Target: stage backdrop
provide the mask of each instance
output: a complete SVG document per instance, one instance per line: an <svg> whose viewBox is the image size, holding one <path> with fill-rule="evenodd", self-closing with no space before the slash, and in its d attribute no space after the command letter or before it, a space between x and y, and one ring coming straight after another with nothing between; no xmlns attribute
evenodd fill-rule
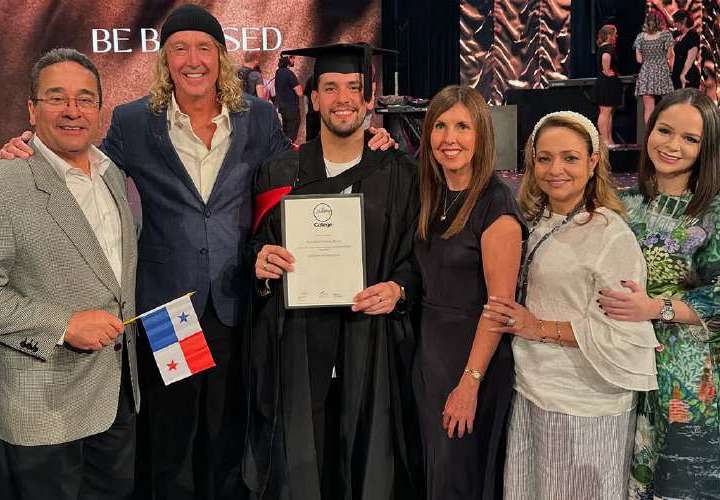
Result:
<svg viewBox="0 0 720 500"><path fill-rule="evenodd" d="M478 88L490 103L501 103L507 88L545 88L549 80L573 77L596 76L594 40L597 29L606 22L620 23L626 21L628 8L638 10L641 24L644 9L657 9L667 20L679 8L685 8L691 12L701 37L701 56L697 63L703 70L703 83L714 96L720 61L720 0L586 0L573 2L567 0L460 0L460 82ZM571 66L571 36L582 36L582 44L572 43L573 47L582 46L587 52L579 56L583 61L576 61L575 72ZM631 45L636 33L620 33L621 41L627 41L628 58L632 58ZM573 29L580 32L571 33L571 8L581 19L574 18ZM637 66L632 61L628 61L629 72Z"/></svg>
<svg viewBox="0 0 720 500"><path fill-rule="evenodd" d="M567 73L568 56L570 45L569 18L571 0L460 0L461 17L460 24L461 81L480 90L489 102L500 104L507 88L544 88L548 80Z"/></svg>
<svg viewBox="0 0 720 500"><path fill-rule="evenodd" d="M108 2L93 0L77 0L60 2L55 0L27 0L23 2L0 0L0 13L5 22L4 35L0 44L0 58L4 66L3 88L0 99L3 118L0 124L0 143L28 127L27 99L29 92L29 75L33 62L48 49L62 46L75 48L89 55L97 65L103 79L105 100L102 112L103 126L107 127L114 106L145 95L149 87L159 39L159 28L169 12L177 6L189 2L152 0L115 0ZM297 0L290 2L283 0L215 0L195 3L205 7L218 17L226 35L228 49L239 63L245 50L256 51L261 54L261 67L265 77L273 77L281 49L343 41L363 40L372 43L379 43L380 19L380 0ZM308 77L310 64L303 58L298 58L295 70L301 83Z"/></svg>

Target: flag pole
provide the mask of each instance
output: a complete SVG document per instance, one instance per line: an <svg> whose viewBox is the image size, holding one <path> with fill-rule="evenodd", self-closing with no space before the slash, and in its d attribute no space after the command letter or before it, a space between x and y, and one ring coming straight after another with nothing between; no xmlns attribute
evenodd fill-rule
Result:
<svg viewBox="0 0 720 500"><path fill-rule="evenodd" d="M161 305L156 308L146 312L124 321L122 323L124 326L130 324L155 311L165 306L165 304ZM189 297L196 293L195 291L192 291L172 300L171 302L183 297Z"/></svg>

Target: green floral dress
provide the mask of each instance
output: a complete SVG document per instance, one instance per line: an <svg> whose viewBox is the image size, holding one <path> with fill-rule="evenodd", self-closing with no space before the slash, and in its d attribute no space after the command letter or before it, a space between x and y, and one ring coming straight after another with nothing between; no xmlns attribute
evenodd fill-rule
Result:
<svg viewBox="0 0 720 500"><path fill-rule="evenodd" d="M629 223L639 242L647 262L648 272L647 292L652 297L671 297L684 302L695 310L703 322L702 327L656 321L654 325L659 344L656 354L659 390L644 394L639 403L635 449L630 484L630 499L651 500L655 497L681 499L720 499L720 441L718 388L720 384L720 206L720 197L716 197L702 217L692 218L684 215L692 194L674 197L661 195L648 203L636 189L622 194L629 216Z"/></svg>

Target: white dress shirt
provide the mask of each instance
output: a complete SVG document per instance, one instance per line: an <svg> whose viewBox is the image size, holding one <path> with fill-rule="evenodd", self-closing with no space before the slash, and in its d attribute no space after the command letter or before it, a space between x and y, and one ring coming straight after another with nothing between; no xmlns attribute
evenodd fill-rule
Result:
<svg viewBox="0 0 720 500"><path fill-rule="evenodd" d="M173 95L167 111L167 122L170 139L180 159L205 203L207 203L219 172L229 147L232 128L228 109L224 104L221 113L211 120L217 125L209 149L193 130L189 116L181 111Z"/></svg>
<svg viewBox="0 0 720 500"><path fill-rule="evenodd" d="M516 376L515 387L520 394L544 410L588 417L622 414L633 408L636 401L636 391L649 391L657 388L654 347L658 344L650 321L636 322L612 320L601 310L597 302L600 288L628 291L620 285L620 280L633 280L644 288L646 281L646 264L636 239L620 215L601 207L595 216L585 224L588 214L580 214L548 238L538 249L530 266L526 304L536 317L545 321L544 332L550 338L554 337L554 321L570 321L579 347L568 347L552 343L543 343L515 337L513 343ZM541 238L564 220L564 215L553 215L542 219L530 236L528 248L532 249Z"/></svg>
<svg viewBox="0 0 720 500"><path fill-rule="evenodd" d="M45 157L63 181L79 206L96 237L99 244L117 280L118 284L122 285L122 239L121 222L118 208L114 198L102 177L110 164L110 159L95 147L91 146L89 151L90 175L86 175L83 171L71 165L52 151L35 135L33 139L33 145L38 153Z"/></svg>

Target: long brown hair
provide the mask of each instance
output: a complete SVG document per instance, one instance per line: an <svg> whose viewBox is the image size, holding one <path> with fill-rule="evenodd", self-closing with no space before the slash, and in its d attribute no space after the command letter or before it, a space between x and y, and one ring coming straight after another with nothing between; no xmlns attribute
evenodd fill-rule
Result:
<svg viewBox="0 0 720 500"><path fill-rule="evenodd" d="M676 104L688 104L694 107L701 115L703 122L703 128L699 154L692 168L687 187L693 194L692 198L686 210L686 214L690 216L698 216L707 208L714 197L720 193L720 113L717 107L708 96L696 89L687 88L677 90L665 96L655 108L649 118L643 143L638 178L639 189L647 200L655 198L658 194L655 176L655 168L647 152L647 146L649 137L655 127L659 114Z"/></svg>
<svg viewBox="0 0 720 500"><path fill-rule="evenodd" d="M430 222L437 214L440 209L440 202L447 184L441 165L435 159L432 151L431 136L433 128L438 117L457 104L462 104L467 108L473 121L473 127L476 133L474 154L471 161L472 175L465 200L449 227L441 237L447 239L462 231L474 206L493 175L495 160L495 148L494 131L488 107L480 93L467 86L452 85L444 88L435 95L429 105L424 121L420 149L420 211L418 227L418 235L421 240L427 239Z"/></svg>
<svg viewBox="0 0 720 500"><path fill-rule="evenodd" d="M608 42L609 38L614 34L617 34L617 27L612 24L604 24L600 29L597 34L596 43L598 47Z"/></svg>
<svg viewBox="0 0 720 500"><path fill-rule="evenodd" d="M643 31L648 34L653 34L662 31L666 29L665 21L661 16L661 14L653 10L649 10L646 15L643 28Z"/></svg>
<svg viewBox="0 0 720 500"><path fill-rule="evenodd" d="M535 176L535 147L539 138L547 128L556 127L566 128L576 133L583 138L587 148L588 156L593 153L592 139L584 126L569 117L555 116L545 120L536 132L534 137L530 137L525 147L524 166L525 170L521 183L518 195L518 200L521 209L528 220L534 220L541 216L544 208L549 205L547 195L540 189ZM601 137L598 150L599 158L592 176L586 184L584 193L585 209L590 215L586 222L592 218L597 208L604 207L613 211L624 217L626 213L624 207L618 196L616 188L611 178L607 146Z"/></svg>

